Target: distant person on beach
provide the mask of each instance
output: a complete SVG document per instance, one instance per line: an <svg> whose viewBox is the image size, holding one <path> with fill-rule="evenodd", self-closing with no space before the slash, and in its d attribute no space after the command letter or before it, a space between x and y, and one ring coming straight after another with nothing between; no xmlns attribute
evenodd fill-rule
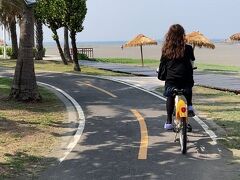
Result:
<svg viewBox="0 0 240 180"><path fill-rule="evenodd" d="M184 94L186 98L188 106L188 115L191 117L195 115L193 110L192 103L192 87L194 86L193 73L193 69L191 61L195 60L194 54L192 46L186 44L185 37L185 31L182 26L178 24L173 24L169 29L168 33L166 34L164 43L162 49L162 57L161 55L159 70L161 69L160 66L165 66L166 73L165 82L165 87L164 94L167 98L166 106L167 110L167 120L164 126L165 130L170 130L173 128L172 123L172 117L174 109L175 101L174 103L173 89L177 88L178 89L185 89L187 94ZM189 123L188 128L188 132L192 129Z"/></svg>

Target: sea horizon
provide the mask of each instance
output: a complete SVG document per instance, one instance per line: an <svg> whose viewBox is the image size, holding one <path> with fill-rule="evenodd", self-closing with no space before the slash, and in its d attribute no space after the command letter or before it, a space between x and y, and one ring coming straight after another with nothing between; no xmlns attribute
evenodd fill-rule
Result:
<svg viewBox="0 0 240 180"><path fill-rule="evenodd" d="M120 46L124 45L127 41L123 41L122 39L122 41L118 40L119 41L79 41L77 42L77 46L86 46L86 45L90 47L99 46ZM56 43L53 41L47 41L43 42L44 46L50 47L52 46L56 46ZM222 43L226 42L226 39L209 39L214 43ZM162 40L158 40L156 41L160 44L164 41ZM61 42L61 45L63 45L63 42Z"/></svg>

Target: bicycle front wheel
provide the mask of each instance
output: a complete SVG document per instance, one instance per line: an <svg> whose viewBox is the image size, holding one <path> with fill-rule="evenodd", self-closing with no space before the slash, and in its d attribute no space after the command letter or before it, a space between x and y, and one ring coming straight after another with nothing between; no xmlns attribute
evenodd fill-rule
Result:
<svg viewBox="0 0 240 180"><path fill-rule="evenodd" d="M180 140L181 150L182 154L186 154L187 150L187 119L185 118L181 118L182 128L181 126L180 135Z"/></svg>

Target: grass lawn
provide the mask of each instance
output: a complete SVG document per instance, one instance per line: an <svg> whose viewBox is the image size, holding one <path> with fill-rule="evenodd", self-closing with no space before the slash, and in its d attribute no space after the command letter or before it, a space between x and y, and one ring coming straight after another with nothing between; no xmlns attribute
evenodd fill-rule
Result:
<svg viewBox="0 0 240 180"><path fill-rule="evenodd" d="M216 123L226 131L226 135L219 141L224 144L229 148L236 149L240 150L240 96L233 93L220 91L201 87L199 87L198 86L194 88L193 94L193 102L198 112L203 115L214 120Z"/></svg>
<svg viewBox="0 0 240 180"><path fill-rule="evenodd" d="M198 70L203 71L218 73L222 73L233 72L239 74L240 72L240 67L236 66L228 66L212 64L205 64L197 63L196 61L196 65L198 68ZM133 65L137 65L141 66L141 60L139 59L121 58L98 58L93 60L98 62L115 63L126 64ZM144 59L144 64L149 67L156 68L159 66L159 60L149 59Z"/></svg>
<svg viewBox="0 0 240 180"><path fill-rule="evenodd" d="M81 72L79 72L73 71L73 64L63 65L63 63L59 61L35 61L35 70L38 71L49 71L64 72L75 73L91 75L95 75L114 76L129 76L129 74L120 73L116 73L116 72L102 70L95 68L83 66L81 66ZM1 60L0 58L0 67L4 67L13 68L16 66L16 60Z"/></svg>
<svg viewBox="0 0 240 180"><path fill-rule="evenodd" d="M73 71L73 65L71 64L67 65L63 65L61 61L35 61L35 70L38 71L46 71L67 72L85 74L92 75L113 76L130 76L129 74L119 73L110 71L102 70L96 68L84 66L81 66L81 72L77 72ZM229 72L234 73L239 76L240 76L240 67L236 66L230 66L207 64L196 63L197 68L198 66L198 71L202 71L214 73L228 74ZM141 61L140 59L120 58L99 58L95 59L92 59L92 61L102 62L109 63L116 63L141 66ZM5 67L14 68L16 65L16 60L1 60L0 58L0 67ZM159 60L149 59L144 59L144 63L146 67L157 68L159 64Z"/></svg>
<svg viewBox="0 0 240 180"><path fill-rule="evenodd" d="M193 102L194 106L200 117L208 118L214 120L218 125L224 129L226 133L222 137L219 141L231 149L235 149L240 150L240 96L233 93L226 92L195 86L193 89ZM162 93L163 91L163 87L156 90Z"/></svg>
<svg viewBox="0 0 240 180"><path fill-rule="evenodd" d="M99 62L112 63L127 64L132 65L137 65L141 66L142 65L141 63L141 59L137 59L125 58L95 58L97 59L93 59L91 60ZM159 60L149 59L144 59L144 65L147 66L154 67L159 65Z"/></svg>
<svg viewBox="0 0 240 180"><path fill-rule="evenodd" d="M47 156L57 144L59 140L58 134L63 131L63 127L58 126L62 123L65 114L65 107L54 94L40 87L39 89L44 101L41 103L23 103L6 100L10 90L11 79L4 78L0 78L0 179L12 178L21 176L27 179L33 178L48 162L51 162L55 159L47 158Z"/></svg>

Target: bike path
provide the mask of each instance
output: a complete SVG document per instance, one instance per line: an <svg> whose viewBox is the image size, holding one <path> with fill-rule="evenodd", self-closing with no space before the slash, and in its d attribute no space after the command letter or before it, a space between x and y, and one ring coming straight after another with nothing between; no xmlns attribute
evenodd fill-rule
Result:
<svg viewBox="0 0 240 180"><path fill-rule="evenodd" d="M193 133L189 133L188 154L185 156L181 155L179 144L174 142L174 133L164 131L163 126L166 118L165 111L165 102L147 93L126 85L106 80L89 77L85 77L70 75L65 75L45 74L45 73L38 77L39 82L40 80L58 87L70 94L81 106L85 114L86 122L85 129L79 142L70 155L59 166L51 168L42 176L42 179L212 179L217 177L219 179L227 179L231 176L225 171L232 171L232 167L228 165L226 159L220 154L218 145L212 145L212 141L199 125L191 119L194 129ZM148 139L147 154L146 159L139 159L139 152L141 144L141 135L140 124L136 116L131 110L137 110L145 121L147 128Z"/></svg>
<svg viewBox="0 0 240 180"><path fill-rule="evenodd" d="M158 98L148 93L127 85L114 82L93 77L86 77L77 75L50 73L37 73L37 80L57 87L63 90L73 97L81 106L84 112L86 121L85 127L80 140L73 150L61 164L51 167L43 173L40 179L80 179L84 180L95 179L172 179L195 179L208 180L216 178L219 179L234 179L239 173L234 164L230 164L231 156L230 152L226 151L217 145L213 144L211 139L205 132L200 125L190 118L193 128L193 132L189 133L188 154L183 156L180 152L180 147L178 143L174 142L174 133L164 131L163 126L166 118L165 101ZM139 118L132 110L136 110L144 120L146 124L148 138L147 149L143 150L143 154L147 152L147 156L139 156L141 144L146 145L146 141L140 137L145 134L141 128L141 124Z"/></svg>
<svg viewBox="0 0 240 180"><path fill-rule="evenodd" d="M224 74L224 71L222 74L216 73L203 72L199 71L194 71L194 76L195 84L197 84L201 85L218 89L228 90L240 93L240 77L233 74ZM101 69L108 70L136 75L141 76L151 77L155 77L157 76L156 71L157 70L152 68L146 67L136 66L120 64L112 63L105 63L92 61L82 60L78 62L82 65L89 66Z"/></svg>

